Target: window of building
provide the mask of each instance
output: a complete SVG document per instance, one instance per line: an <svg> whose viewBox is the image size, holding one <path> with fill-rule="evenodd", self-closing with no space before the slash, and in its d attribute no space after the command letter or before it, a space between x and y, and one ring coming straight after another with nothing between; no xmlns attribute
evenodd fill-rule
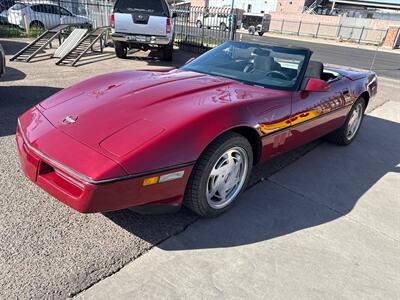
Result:
<svg viewBox="0 0 400 300"><path fill-rule="evenodd" d="M251 12L252 6L251 4L248 4L247 8L247 12Z"/></svg>

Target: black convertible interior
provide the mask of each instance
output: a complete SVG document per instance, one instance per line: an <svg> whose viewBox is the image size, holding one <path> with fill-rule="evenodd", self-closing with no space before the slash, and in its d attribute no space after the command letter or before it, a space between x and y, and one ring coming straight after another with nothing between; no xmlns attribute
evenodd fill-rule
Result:
<svg viewBox="0 0 400 300"><path fill-rule="evenodd" d="M279 89L294 90L298 82L300 73L304 68L307 56L311 54L308 49L263 45L239 42L227 42L202 55L197 59L182 68L189 70L202 73L234 79L250 84ZM331 82L341 78L340 74L330 70L324 70L324 66L321 62L313 61L309 61L306 69L305 78L316 78Z"/></svg>

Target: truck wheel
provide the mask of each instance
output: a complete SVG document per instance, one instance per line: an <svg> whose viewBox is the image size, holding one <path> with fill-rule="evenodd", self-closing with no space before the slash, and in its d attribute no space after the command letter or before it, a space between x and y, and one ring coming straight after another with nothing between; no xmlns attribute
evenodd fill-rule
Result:
<svg viewBox="0 0 400 300"><path fill-rule="evenodd" d="M255 30L256 31L254 26L250 26L248 29L249 34L254 35L255 34Z"/></svg>
<svg viewBox="0 0 400 300"><path fill-rule="evenodd" d="M163 60L168 61L172 61L173 55L173 43L168 45L163 48Z"/></svg>
<svg viewBox="0 0 400 300"><path fill-rule="evenodd" d="M120 58L126 58L127 56L127 45L122 42L116 41L114 43L115 52L117 57Z"/></svg>

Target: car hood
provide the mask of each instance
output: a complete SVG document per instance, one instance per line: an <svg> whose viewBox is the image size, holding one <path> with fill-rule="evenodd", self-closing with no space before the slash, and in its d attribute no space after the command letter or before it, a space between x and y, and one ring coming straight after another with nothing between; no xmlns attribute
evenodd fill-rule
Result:
<svg viewBox="0 0 400 300"><path fill-rule="evenodd" d="M65 89L40 103L38 107L46 118L57 128L81 143L102 152L116 160L176 126L185 123L181 121L189 118L194 119L207 111L221 108L227 105L232 105L242 100L279 96L279 91L264 89L243 84L228 79L192 72L177 70L165 71L167 72L133 71L128 71L98 76Z"/></svg>

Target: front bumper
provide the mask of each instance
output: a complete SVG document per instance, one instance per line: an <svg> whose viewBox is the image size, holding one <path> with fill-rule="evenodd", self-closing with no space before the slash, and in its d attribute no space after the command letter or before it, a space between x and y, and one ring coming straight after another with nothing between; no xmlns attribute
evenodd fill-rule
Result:
<svg viewBox="0 0 400 300"><path fill-rule="evenodd" d="M79 173L69 172L69 168L58 163L31 145L27 139L22 127L19 122L17 129L16 139L21 165L24 173L29 179L51 195L72 208L80 212L85 213L102 212L122 209L149 204L157 204L180 205L182 201L185 188L192 169L192 165L184 166L156 173L135 176L115 178L108 180L98 181L103 183L93 183L83 180ZM184 171L184 176L179 179L167 182L155 184L150 186L143 186L143 182L146 178L168 174L177 171Z"/></svg>
<svg viewBox="0 0 400 300"><path fill-rule="evenodd" d="M144 35L136 34L116 33L112 33L112 40L117 41L135 44L156 45L167 45L172 43L172 37L164 36L160 36Z"/></svg>

